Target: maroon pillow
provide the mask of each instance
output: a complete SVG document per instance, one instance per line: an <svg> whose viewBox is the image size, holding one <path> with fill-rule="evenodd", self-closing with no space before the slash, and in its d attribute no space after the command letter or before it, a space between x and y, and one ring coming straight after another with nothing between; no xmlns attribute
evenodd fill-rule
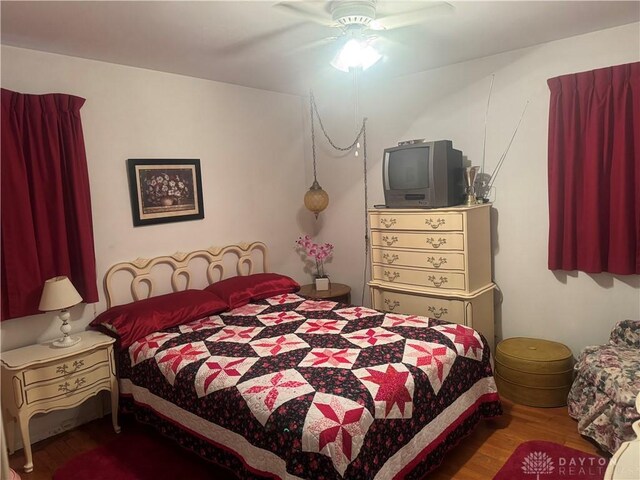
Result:
<svg viewBox="0 0 640 480"><path fill-rule="evenodd" d="M283 275L272 273L261 273L244 276L237 276L214 283L206 288L205 290L213 293L228 303L230 309L234 309L247 304L252 300L258 300L281 294L296 292L300 289L300 285L289 277Z"/></svg>
<svg viewBox="0 0 640 480"><path fill-rule="evenodd" d="M151 333L195 320L205 316L221 312L228 309L227 303L211 292L194 289L171 293L113 307L100 314L91 322L90 326L115 333L120 340L122 348L126 348L139 339Z"/></svg>

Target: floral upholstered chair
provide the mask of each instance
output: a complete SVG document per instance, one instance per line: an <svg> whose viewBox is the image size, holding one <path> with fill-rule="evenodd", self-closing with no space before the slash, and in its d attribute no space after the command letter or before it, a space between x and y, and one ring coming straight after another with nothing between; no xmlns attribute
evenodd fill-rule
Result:
<svg viewBox="0 0 640 480"><path fill-rule="evenodd" d="M586 347L580 355L575 367L576 377L568 397L569 414L578 421L578 432L596 441L602 449L614 453L623 442L635 439L635 434L632 429L632 424L640 418L640 414L635 407L635 401L640 391L640 321L625 320L617 323L610 335L609 344Z"/></svg>

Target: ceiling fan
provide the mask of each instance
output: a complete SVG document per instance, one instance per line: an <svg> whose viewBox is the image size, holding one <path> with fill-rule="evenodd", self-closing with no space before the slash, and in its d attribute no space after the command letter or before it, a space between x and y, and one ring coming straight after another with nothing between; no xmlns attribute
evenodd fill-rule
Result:
<svg viewBox="0 0 640 480"><path fill-rule="evenodd" d="M361 0L333 0L322 2L288 1L279 2L273 5L306 20L330 27L340 29L340 34L323 40L336 40L341 46L331 65L340 70L347 71L351 68L360 67L364 70L377 62L382 57L373 45L382 33L386 38L388 30L397 29L421 23L428 19L439 15L453 13L454 7L447 2L425 1L399 2L395 1Z"/></svg>

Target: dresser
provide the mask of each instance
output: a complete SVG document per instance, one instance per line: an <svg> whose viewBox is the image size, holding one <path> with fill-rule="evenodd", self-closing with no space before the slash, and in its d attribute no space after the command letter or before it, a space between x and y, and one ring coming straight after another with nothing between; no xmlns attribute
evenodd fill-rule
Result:
<svg viewBox="0 0 640 480"><path fill-rule="evenodd" d="M9 450L14 451L14 421L17 421L23 440L26 462L24 468L25 472L32 472L33 466L29 429L29 421L33 415L77 406L100 391L106 390L111 392L111 409L113 426L116 432L120 431L117 421L118 403L118 388L115 372L115 365L113 347L114 339L96 331L86 331L77 335L82 339L79 343L67 348L60 348L53 346L52 342L28 346L4 352L0 356L2 390L2 413Z"/></svg>
<svg viewBox="0 0 640 480"><path fill-rule="evenodd" d="M461 206L437 209L369 209L372 279L369 284L371 290L373 307L383 311L426 316L462 324L474 328L484 335L493 351L494 339L494 285L492 281L490 214L490 203L476 206Z"/></svg>

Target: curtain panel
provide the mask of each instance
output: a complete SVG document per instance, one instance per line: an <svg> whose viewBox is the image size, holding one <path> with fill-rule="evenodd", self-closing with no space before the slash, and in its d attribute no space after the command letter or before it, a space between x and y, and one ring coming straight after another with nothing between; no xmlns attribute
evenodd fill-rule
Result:
<svg viewBox="0 0 640 480"><path fill-rule="evenodd" d="M58 275L68 276L86 303L98 301L89 181L80 112L85 99L63 94L29 95L1 89L1 225L1 320L39 313L38 304L45 280Z"/></svg>
<svg viewBox="0 0 640 480"><path fill-rule="evenodd" d="M606 272L624 275L640 273L640 63L633 63L548 79L550 98L548 157L549 207L549 236L548 267L552 270L578 270L591 273Z"/></svg>

